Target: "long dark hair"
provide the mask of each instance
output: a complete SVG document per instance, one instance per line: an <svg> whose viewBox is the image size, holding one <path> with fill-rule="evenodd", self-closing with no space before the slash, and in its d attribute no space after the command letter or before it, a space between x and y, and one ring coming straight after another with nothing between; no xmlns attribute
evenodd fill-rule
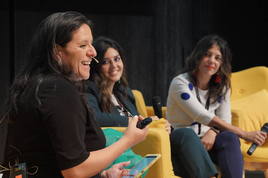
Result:
<svg viewBox="0 0 268 178"><path fill-rule="evenodd" d="M92 80L97 86L100 92L101 96L101 109L105 112L110 112L112 107L111 95L108 90L109 82L101 72L101 66L104 64L102 63L105 54L108 49L108 48L112 48L116 50L119 54L122 60L123 64L125 64L125 55L124 54L122 47L115 41L109 38L105 37L100 37L95 40L94 39L93 46L95 47L97 54L96 58L101 61L98 62L100 63L93 62L91 66L90 77L91 75L90 80ZM128 85L127 79L126 78L125 65L124 66L124 67L122 75L120 81L116 82L115 86L114 84L113 92L116 96L121 95L126 96L125 89Z"/></svg>
<svg viewBox="0 0 268 178"><path fill-rule="evenodd" d="M186 72L188 72L191 77L193 83L194 83L195 86L197 83L195 75L194 75L197 70L202 58L206 55L209 49L214 45L218 46L222 55L222 63L217 73L212 76L209 82L209 89L208 94L212 100L212 103L217 101L218 96L224 96L224 95L231 86L230 77L232 69L231 68L231 64L232 56L231 51L227 42L223 39L217 35L208 35L204 37L199 41L186 61L186 65L187 67ZM216 78L216 77L220 77L221 81L219 82L215 82Z"/></svg>
<svg viewBox="0 0 268 178"><path fill-rule="evenodd" d="M42 21L39 25L35 33L31 42L30 50L28 59L27 63L18 74L15 79L13 85L11 86L10 93L7 103L7 108L0 119L7 118L12 114L17 113L17 106L21 97L25 91L33 90L36 93L42 81L52 74L60 75L72 81L73 71L66 66L58 64L55 58L56 45L59 45L63 47L70 41L72 40L72 35L74 31L80 28L83 24L87 24L91 28L91 23L85 16L78 12L70 11L64 12L55 13L49 16Z"/></svg>

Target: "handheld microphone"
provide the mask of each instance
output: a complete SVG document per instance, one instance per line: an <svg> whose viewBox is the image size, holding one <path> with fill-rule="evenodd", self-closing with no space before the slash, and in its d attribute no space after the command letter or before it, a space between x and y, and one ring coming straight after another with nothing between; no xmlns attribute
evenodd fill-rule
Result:
<svg viewBox="0 0 268 178"><path fill-rule="evenodd" d="M139 120L137 123L136 127L141 129L145 128L148 124L152 122L152 118L148 117L142 120Z"/></svg>
<svg viewBox="0 0 268 178"><path fill-rule="evenodd" d="M158 116L158 118L162 118L163 117L162 114L162 107L161 100L159 96L154 96L152 99L152 105L156 116Z"/></svg>
<svg viewBox="0 0 268 178"><path fill-rule="evenodd" d="M248 155L252 155L255 150L256 149L258 145L256 143L252 143L252 144L248 150L247 153ZM268 133L268 123L266 123L262 126L261 131Z"/></svg>

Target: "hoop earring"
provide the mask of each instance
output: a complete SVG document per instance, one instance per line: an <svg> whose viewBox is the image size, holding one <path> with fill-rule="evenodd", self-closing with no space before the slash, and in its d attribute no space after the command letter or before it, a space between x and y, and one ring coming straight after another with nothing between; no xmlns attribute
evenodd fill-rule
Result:
<svg viewBox="0 0 268 178"><path fill-rule="evenodd" d="M57 60L56 60L59 66L62 66L62 61L61 57L58 56Z"/></svg>

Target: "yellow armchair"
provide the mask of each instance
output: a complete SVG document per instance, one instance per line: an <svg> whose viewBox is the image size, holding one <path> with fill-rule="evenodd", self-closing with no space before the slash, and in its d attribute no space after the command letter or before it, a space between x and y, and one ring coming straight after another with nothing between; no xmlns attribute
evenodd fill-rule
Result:
<svg viewBox="0 0 268 178"><path fill-rule="evenodd" d="M164 121L163 119L156 122L154 122L150 124L149 133L147 139L143 142L135 146L133 150L137 153L141 155L143 155L151 153L157 153L161 154L161 157L154 166L150 170L146 178L169 178L178 177L174 175L171 159L171 155L170 144L169 136L165 129L163 127L161 128L156 128L159 126L163 125ZM137 90L132 90L136 103L136 107L138 111L138 113L142 115L144 117L146 117L154 115L153 107L149 106L146 106L144 100L143 96L141 92ZM162 107L162 111L164 118L166 115L166 107Z"/></svg>
<svg viewBox="0 0 268 178"><path fill-rule="evenodd" d="M142 94L139 90L132 90L132 92L135 98L136 104L136 106L138 113L144 117L152 116L155 115L154 111L152 106L146 106L143 95ZM163 106L162 109L163 118L166 118L166 113L167 109L166 106Z"/></svg>
<svg viewBox="0 0 268 178"><path fill-rule="evenodd" d="M232 123L237 126L247 131L260 130L264 123L268 122L268 113L267 109L268 103L268 68L263 66L254 67L244 70L237 72L232 73L231 79L232 87L231 103L232 113ZM254 153L250 156L246 153L248 149L252 143L247 142L241 139L241 148L245 163L245 170L264 170L267 178L268 176L268 141L262 146L257 148Z"/></svg>
<svg viewBox="0 0 268 178"><path fill-rule="evenodd" d="M161 158L150 168L146 176L146 178L175 178L174 174L172 169L172 165L170 157L169 137L165 130L164 129L154 128L150 128L146 140L136 145L132 148L133 151L138 154L143 156L147 154L157 154L155 153L161 154ZM123 127L111 127L114 129L123 132L127 128Z"/></svg>
<svg viewBox="0 0 268 178"><path fill-rule="evenodd" d="M268 90L268 68L264 66L257 66L259 67L254 67L237 72L232 73L231 79L232 87L232 91L231 100L235 100L246 97L263 89L264 89Z"/></svg>

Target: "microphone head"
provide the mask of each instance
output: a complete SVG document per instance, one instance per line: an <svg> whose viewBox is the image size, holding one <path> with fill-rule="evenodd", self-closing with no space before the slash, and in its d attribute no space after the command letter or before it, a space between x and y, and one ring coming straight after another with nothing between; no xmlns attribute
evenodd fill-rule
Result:
<svg viewBox="0 0 268 178"><path fill-rule="evenodd" d="M162 109L161 98L158 96L154 96L152 99L152 105L156 116L158 116L158 118L162 118Z"/></svg>
<svg viewBox="0 0 268 178"><path fill-rule="evenodd" d="M266 123L262 126L261 131L268 133L268 123Z"/></svg>
<svg viewBox="0 0 268 178"><path fill-rule="evenodd" d="M159 96L156 96L152 97L152 101L153 105L155 103L161 104L161 98Z"/></svg>

